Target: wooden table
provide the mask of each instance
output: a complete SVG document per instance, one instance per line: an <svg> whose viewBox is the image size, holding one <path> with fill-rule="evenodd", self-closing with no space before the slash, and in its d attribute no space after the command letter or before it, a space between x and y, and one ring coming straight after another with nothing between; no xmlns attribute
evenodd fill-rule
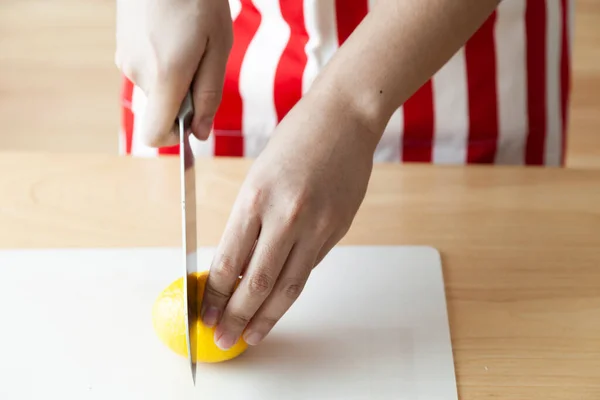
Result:
<svg viewBox="0 0 600 400"><path fill-rule="evenodd" d="M443 257L453 343L461 399L531 399L600 400L600 171L473 167L448 167L379 165L374 172L368 195L343 244L423 244L438 247ZM71 247L178 246L180 241L178 167L176 159L136 159L97 155L53 155L0 152L0 248ZM216 245L238 188L249 165L249 160L200 161L198 185L200 200L201 244Z"/></svg>

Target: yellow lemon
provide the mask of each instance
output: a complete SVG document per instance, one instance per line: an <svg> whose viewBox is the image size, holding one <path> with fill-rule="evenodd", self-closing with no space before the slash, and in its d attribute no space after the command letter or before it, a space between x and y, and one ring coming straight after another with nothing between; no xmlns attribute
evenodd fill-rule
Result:
<svg viewBox="0 0 600 400"><path fill-rule="evenodd" d="M156 333L160 340L170 349L177 354L187 358L187 349L185 335L183 278L179 278L168 286L158 297L153 307L152 313L153 325ZM232 359L240 355L247 349L248 345L241 339L232 347L227 350L222 350L217 347L214 341L214 327L210 328L203 324L198 315L198 317L191 327L191 339L193 344L195 340L196 354L191 356L195 362L214 363ZM194 275L197 282L190 281L190 290L195 291L192 295L196 300L196 309L200 310L203 295L209 271L204 271Z"/></svg>

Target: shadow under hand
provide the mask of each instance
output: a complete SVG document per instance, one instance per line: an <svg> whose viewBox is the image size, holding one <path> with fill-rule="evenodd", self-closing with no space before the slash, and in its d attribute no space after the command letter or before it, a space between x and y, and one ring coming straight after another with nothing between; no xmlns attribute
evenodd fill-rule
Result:
<svg viewBox="0 0 600 400"><path fill-rule="evenodd" d="M224 363L205 366L213 373L242 377L244 381L251 380L258 390L278 391L285 386L285 393L308 394L318 391L325 399L328 392L337 397L345 391L352 393L375 387L385 382L395 381L395 391L407 385L405 389L409 393L413 374L413 343L410 329L401 330L397 329L369 329L346 331L322 331L317 335L313 332L273 332L258 346L249 348L244 354L233 360ZM340 385L343 381L346 388L340 392Z"/></svg>

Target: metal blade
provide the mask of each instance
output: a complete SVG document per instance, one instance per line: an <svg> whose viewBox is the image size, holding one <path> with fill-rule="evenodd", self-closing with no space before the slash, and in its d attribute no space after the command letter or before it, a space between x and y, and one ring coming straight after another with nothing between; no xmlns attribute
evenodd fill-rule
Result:
<svg viewBox="0 0 600 400"><path fill-rule="evenodd" d="M186 342L193 383L195 386L196 366L192 356L196 354L195 343L191 339L191 330L198 317L196 307L197 279L194 274L198 271L197 260L197 238L196 215L195 168L194 157L186 130L190 123L193 115L193 106L190 92L188 93L179 113L178 119L180 142L181 201L182 207L182 236L184 267L184 307L186 334Z"/></svg>

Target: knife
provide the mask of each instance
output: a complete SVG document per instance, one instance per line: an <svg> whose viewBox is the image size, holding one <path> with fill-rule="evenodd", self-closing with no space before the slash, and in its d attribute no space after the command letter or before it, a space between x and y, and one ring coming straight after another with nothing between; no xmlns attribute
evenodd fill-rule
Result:
<svg viewBox="0 0 600 400"><path fill-rule="evenodd" d="M197 278L193 274L197 272L197 248L196 213L195 170L195 163L189 140L189 135L186 131L191 123L193 115L193 102L189 90L179 110L178 118L180 146L181 203L182 211L182 237L183 257L185 270L183 276L185 326L186 330L186 343L193 383L195 387L196 371L196 364L192 356L196 354L195 344L191 339L191 330L198 317L196 306Z"/></svg>

